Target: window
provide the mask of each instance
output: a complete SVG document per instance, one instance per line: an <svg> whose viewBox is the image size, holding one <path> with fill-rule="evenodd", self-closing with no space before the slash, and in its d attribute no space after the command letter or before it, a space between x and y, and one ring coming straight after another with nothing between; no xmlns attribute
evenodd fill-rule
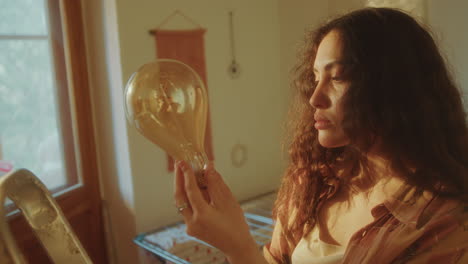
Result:
<svg viewBox="0 0 468 264"><path fill-rule="evenodd" d="M73 151L67 147L72 139L72 127L71 118L65 108L67 100L67 82L60 81L63 74L55 70L62 68L65 64L63 53L62 36L53 31L51 20L55 19L49 15L48 0L0 0L0 149L0 161L4 172L13 168L27 168L36 174L50 190L58 190L76 183L76 173Z"/></svg>
<svg viewBox="0 0 468 264"><path fill-rule="evenodd" d="M37 175L53 193L55 198L78 237L94 263L107 263L99 184L90 95L87 72L87 63L81 7L81 0L0 0L0 169L0 176L12 166L16 168L25 167ZM12 232L29 263L50 263L44 250L38 244L22 214L10 205L9 221Z"/></svg>

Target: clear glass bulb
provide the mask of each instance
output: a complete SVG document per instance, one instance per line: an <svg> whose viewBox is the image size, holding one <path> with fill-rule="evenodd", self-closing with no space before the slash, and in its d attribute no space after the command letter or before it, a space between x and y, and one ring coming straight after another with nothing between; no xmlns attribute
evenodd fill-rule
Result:
<svg viewBox="0 0 468 264"><path fill-rule="evenodd" d="M202 184L202 171L207 159L204 144L208 104L206 89L203 82L197 73L187 65L179 61L167 59L160 59L142 66L130 77L125 90L125 103L127 119L135 126L140 133L152 142L162 148L176 160L185 160L191 164L198 176L199 184Z"/></svg>

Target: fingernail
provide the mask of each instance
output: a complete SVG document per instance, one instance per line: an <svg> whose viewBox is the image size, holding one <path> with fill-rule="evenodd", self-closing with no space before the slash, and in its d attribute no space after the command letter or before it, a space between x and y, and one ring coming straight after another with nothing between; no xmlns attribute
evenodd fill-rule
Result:
<svg viewBox="0 0 468 264"><path fill-rule="evenodd" d="M205 169L214 169L214 165L213 161L209 161L206 165L205 163Z"/></svg>
<svg viewBox="0 0 468 264"><path fill-rule="evenodd" d="M183 170L187 168L187 163L185 161L181 160L180 162L179 160L179 164L180 168L184 169Z"/></svg>

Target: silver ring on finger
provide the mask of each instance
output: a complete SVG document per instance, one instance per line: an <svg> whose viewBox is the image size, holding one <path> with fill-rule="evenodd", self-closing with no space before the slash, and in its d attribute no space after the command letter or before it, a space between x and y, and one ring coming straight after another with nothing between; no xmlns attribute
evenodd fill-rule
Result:
<svg viewBox="0 0 468 264"><path fill-rule="evenodd" d="M182 211L188 208L189 208L189 204L188 203L184 203L179 206L176 206L179 214L183 212Z"/></svg>

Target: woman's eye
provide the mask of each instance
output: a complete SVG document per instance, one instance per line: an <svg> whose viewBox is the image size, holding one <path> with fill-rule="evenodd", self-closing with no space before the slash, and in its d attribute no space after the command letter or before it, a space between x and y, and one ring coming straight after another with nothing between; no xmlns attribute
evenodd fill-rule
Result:
<svg viewBox="0 0 468 264"><path fill-rule="evenodd" d="M334 81L338 82L343 80L341 77L337 76L333 77L332 76L332 81Z"/></svg>

